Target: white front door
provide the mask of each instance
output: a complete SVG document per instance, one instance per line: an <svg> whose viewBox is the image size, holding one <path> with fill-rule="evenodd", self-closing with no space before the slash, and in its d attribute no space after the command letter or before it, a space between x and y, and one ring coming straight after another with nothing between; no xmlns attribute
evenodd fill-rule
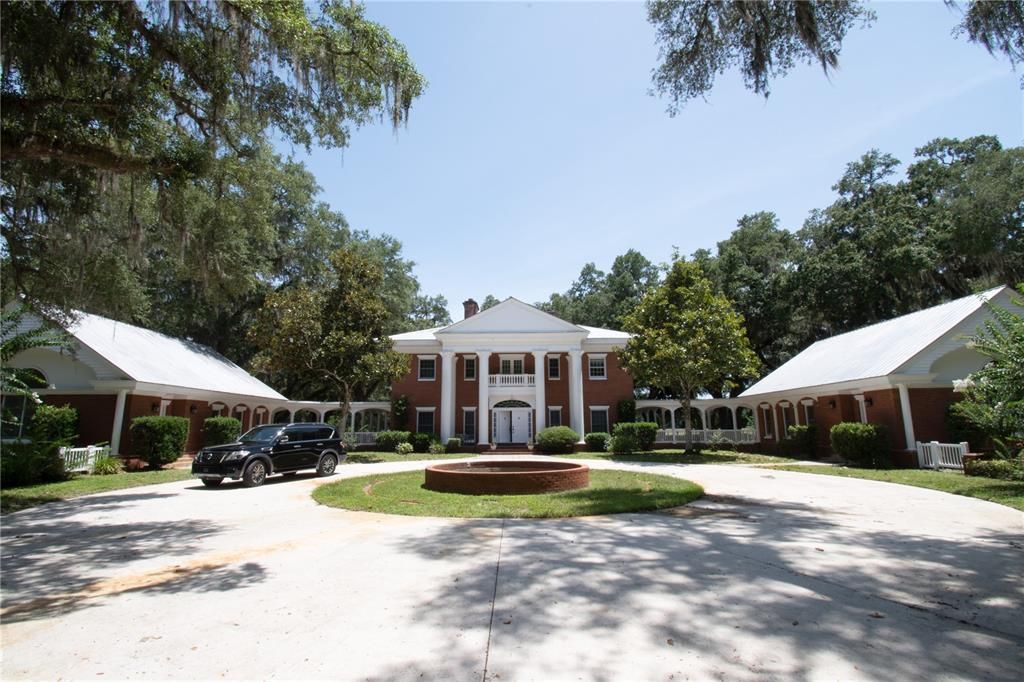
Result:
<svg viewBox="0 0 1024 682"><path fill-rule="evenodd" d="M493 409L493 442L498 444L507 443L528 443L531 437L530 426L531 409L527 408L517 409Z"/></svg>

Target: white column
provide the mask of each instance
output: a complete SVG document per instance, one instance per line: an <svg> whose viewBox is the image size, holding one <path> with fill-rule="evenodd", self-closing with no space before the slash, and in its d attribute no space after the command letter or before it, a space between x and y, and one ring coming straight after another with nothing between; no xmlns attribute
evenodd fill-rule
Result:
<svg viewBox="0 0 1024 682"><path fill-rule="evenodd" d="M761 442L761 427L759 413L761 411L759 406L755 404L752 411L754 422L755 438L755 442Z"/></svg>
<svg viewBox="0 0 1024 682"><path fill-rule="evenodd" d="M580 442L583 442L585 424L584 417L583 383L582 372L582 350L569 350L570 362L570 427L580 435Z"/></svg>
<svg viewBox="0 0 1024 682"><path fill-rule="evenodd" d="M669 409L670 420L672 435L672 442L674 445L677 441L676 428L675 415L675 411L674 407Z"/></svg>
<svg viewBox="0 0 1024 682"><path fill-rule="evenodd" d="M732 424L732 429L738 431L740 428L738 424L737 417L737 408L734 406L730 406L730 410L732 418L731 422Z"/></svg>
<svg viewBox="0 0 1024 682"><path fill-rule="evenodd" d="M489 428L490 424L489 407L489 351L478 351L477 355L478 397L478 408L477 412L478 422L477 445L486 445L490 443Z"/></svg>
<svg viewBox="0 0 1024 682"><path fill-rule="evenodd" d="M533 355L535 363L535 405L536 415L534 429L534 435L546 427L546 388L545 384L546 372L546 353L543 351L533 351Z"/></svg>
<svg viewBox="0 0 1024 682"><path fill-rule="evenodd" d="M865 401L865 396L861 394L862 395L855 395L854 398L858 402L859 406L859 411L860 419L861 423L868 423Z"/></svg>
<svg viewBox="0 0 1024 682"><path fill-rule="evenodd" d="M442 442L446 442L454 434L454 391L455 387L453 361L454 353L450 351L441 351L441 369L440 434Z"/></svg>
<svg viewBox="0 0 1024 682"><path fill-rule="evenodd" d="M110 445L112 455L118 455L119 451L125 406L127 393L127 389L123 389L118 392L116 400L115 407Z"/></svg>
<svg viewBox="0 0 1024 682"><path fill-rule="evenodd" d="M901 407L907 451L916 449L916 442L913 424L909 394L906 384L901 383L897 385Z"/></svg>

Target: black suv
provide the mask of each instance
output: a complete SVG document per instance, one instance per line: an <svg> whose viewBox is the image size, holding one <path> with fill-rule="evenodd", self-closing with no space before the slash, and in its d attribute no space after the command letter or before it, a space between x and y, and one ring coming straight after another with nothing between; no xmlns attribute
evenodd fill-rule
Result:
<svg viewBox="0 0 1024 682"><path fill-rule="evenodd" d="M319 476L333 475L337 465L347 457L344 443L338 438L334 427L321 423L294 423L290 424L271 424L259 426L242 435L238 442L202 448L196 455L192 464L192 474L201 478L204 485L212 487L220 485L224 478L241 479L246 487L260 486L268 475L278 473L293 474L302 469L316 469Z"/></svg>

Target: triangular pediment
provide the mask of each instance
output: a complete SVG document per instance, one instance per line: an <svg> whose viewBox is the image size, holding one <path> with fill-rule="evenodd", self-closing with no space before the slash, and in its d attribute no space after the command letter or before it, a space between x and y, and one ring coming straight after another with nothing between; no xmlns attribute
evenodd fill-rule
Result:
<svg viewBox="0 0 1024 682"><path fill-rule="evenodd" d="M449 326L437 332L437 336L461 334L529 333L587 333L584 329L530 305L511 297L490 308Z"/></svg>

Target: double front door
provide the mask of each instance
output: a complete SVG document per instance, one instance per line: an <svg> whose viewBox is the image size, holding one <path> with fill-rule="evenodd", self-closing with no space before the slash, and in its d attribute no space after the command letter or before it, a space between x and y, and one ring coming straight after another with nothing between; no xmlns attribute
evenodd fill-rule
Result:
<svg viewBox="0 0 1024 682"><path fill-rule="evenodd" d="M492 410L493 418L492 431L493 429L493 443L528 443L532 436L532 408L523 408L503 409L499 408Z"/></svg>

